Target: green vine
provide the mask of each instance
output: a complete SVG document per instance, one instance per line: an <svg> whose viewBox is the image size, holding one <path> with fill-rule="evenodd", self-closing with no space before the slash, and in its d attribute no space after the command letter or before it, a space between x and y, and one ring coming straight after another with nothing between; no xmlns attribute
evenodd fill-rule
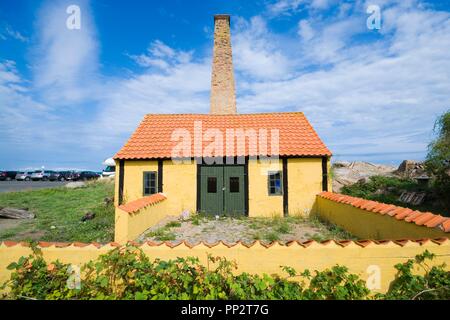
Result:
<svg viewBox="0 0 450 320"><path fill-rule="evenodd" d="M157 259L152 261L138 248L131 246L117 248L82 266L80 271L81 279L79 288L70 288L68 284L71 266L58 261L47 264L39 250L33 247L33 253L27 257L22 257L7 267L12 271L10 279L1 287L8 292L3 299L193 299L298 299L302 300L309 299L449 299L450 276L444 265L428 267L426 261L435 257L427 251L414 259L395 266L398 273L387 294L371 295L364 282L359 276L349 273L347 267L337 265L327 270L310 272L309 269L299 273L291 267L283 266L280 271L286 275L255 275L247 273L236 274L237 264L222 257L214 257L208 254L206 266L202 265L198 258L189 257L166 261ZM413 269L417 266L423 268L423 275L414 274Z"/></svg>

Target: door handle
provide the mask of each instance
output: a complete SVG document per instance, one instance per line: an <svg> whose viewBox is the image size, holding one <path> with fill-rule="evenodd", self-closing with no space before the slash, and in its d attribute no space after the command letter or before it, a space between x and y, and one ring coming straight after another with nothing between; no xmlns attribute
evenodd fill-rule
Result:
<svg viewBox="0 0 450 320"><path fill-rule="evenodd" d="M222 191L225 191L226 189L226 187L224 187L223 186Z"/></svg>

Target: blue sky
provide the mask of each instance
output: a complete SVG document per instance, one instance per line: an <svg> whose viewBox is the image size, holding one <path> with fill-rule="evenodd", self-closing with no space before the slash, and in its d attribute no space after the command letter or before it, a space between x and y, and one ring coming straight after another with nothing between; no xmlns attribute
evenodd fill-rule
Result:
<svg viewBox="0 0 450 320"><path fill-rule="evenodd" d="M124 143L145 113L208 113L212 47L213 15L219 13L232 14L232 38L237 90L238 112L303 111L334 154L336 160L360 160L397 164L404 159L424 159L428 142L433 138L432 127L437 116L450 108L450 2L369 0L364 1L302 0L221 1L217 0L161 1L74 1L7 0L0 2L0 111L2 118L0 129L0 169L53 168L100 169L102 160L113 155ZM81 30L66 29L66 7L75 4L81 8ZM369 30L366 25L368 5L378 5L381 10L381 30Z"/></svg>

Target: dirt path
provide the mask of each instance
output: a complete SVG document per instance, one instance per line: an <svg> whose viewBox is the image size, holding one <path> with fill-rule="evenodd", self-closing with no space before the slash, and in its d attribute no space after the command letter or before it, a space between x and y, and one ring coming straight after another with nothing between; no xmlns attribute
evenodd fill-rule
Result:
<svg viewBox="0 0 450 320"><path fill-rule="evenodd" d="M316 220L310 220L298 218L283 218L279 219L261 218L221 218L217 220L210 218L197 218L184 221L174 217L168 217L145 232L136 240L140 242L147 241L172 241L177 242L183 240L192 243L196 243L201 241L212 243L219 241L223 241L229 243L240 241L249 243L255 240L272 241L278 240L283 242L292 240L305 241L310 239L314 239L319 241L327 239L344 239L352 238L351 235L346 234L340 230L331 228L323 224Z"/></svg>

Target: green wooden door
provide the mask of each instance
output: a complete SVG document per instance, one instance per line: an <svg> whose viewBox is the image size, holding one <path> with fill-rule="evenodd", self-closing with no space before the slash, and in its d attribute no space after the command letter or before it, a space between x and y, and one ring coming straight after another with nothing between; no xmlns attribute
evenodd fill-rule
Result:
<svg viewBox="0 0 450 320"><path fill-rule="evenodd" d="M204 212L215 215L219 215L223 213L223 167L215 166L201 166L201 211Z"/></svg>
<svg viewBox="0 0 450 320"><path fill-rule="evenodd" d="M245 201L244 168L243 166L224 166L224 212L231 214L245 214Z"/></svg>
<svg viewBox="0 0 450 320"><path fill-rule="evenodd" d="M246 194L245 190L244 167L242 166L200 166L200 194L200 211L210 214L216 215L229 214L245 214L245 198Z"/></svg>

